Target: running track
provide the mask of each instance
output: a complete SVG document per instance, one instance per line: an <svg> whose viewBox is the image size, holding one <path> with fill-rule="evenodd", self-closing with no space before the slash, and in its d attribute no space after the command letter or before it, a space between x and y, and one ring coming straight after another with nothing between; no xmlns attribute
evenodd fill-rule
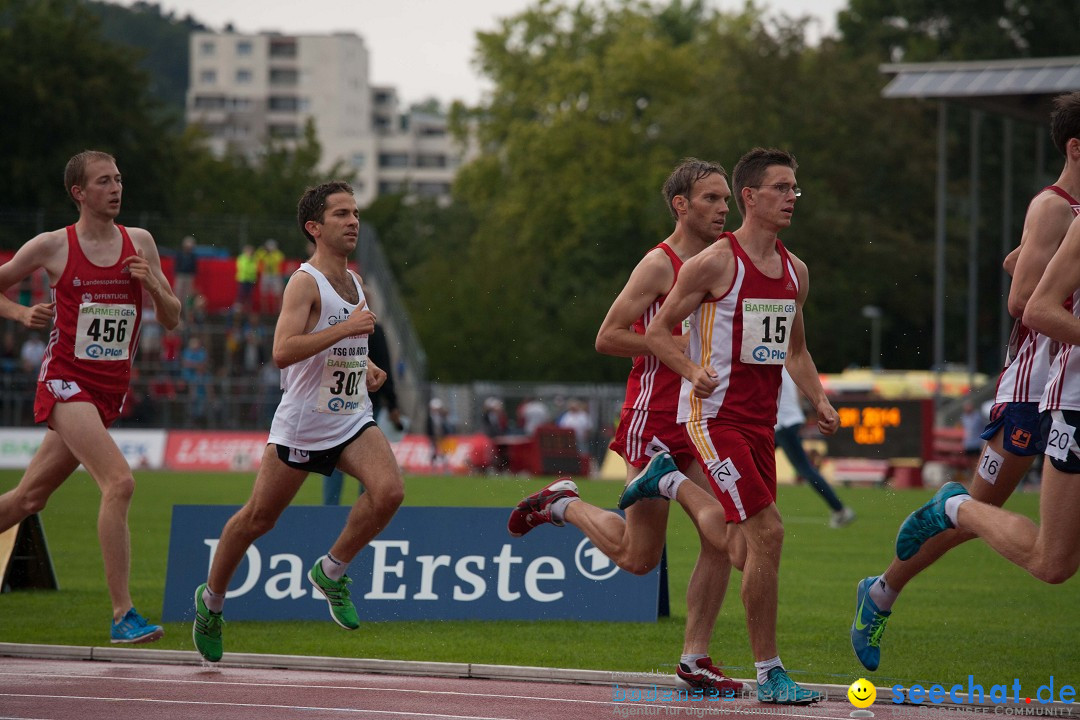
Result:
<svg viewBox="0 0 1080 720"><path fill-rule="evenodd" d="M266 720L320 720L426 718L449 720L569 720L615 717L740 717L821 719L850 717L854 709L846 700L844 687L828 686L830 700L807 708L777 708L742 699L731 702L614 702L612 682L597 682L609 673L504 667L504 675L523 677L575 672L585 683L465 677L437 677L438 665L452 675L453 664L419 664L427 675L299 669L288 665L341 662L328 658L290 658L286 656L244 656L238 663L204 664L194 652L0 645L0 720L186 720L191 719ZM918 708L878 704L871 708L877 718L941 717ZM100 659L86 659L89 650ZM246 662L265 666L244 667Z"/></svg>

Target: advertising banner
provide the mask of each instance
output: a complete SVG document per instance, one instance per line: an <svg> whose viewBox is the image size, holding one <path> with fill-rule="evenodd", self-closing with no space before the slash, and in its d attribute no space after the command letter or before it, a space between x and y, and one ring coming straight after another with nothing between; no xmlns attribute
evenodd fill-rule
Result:
<svg viewBox="0 0 1080 720"><path fill-rule="evenodd" d="M400 509L388 527L354 559L349 569L352 597L362 621L490 619L563 619L609 621L656 621L660 588L660 569L638 577L619 569L580 533L545 525L520 538L509 537L506 528L508 511L502 508L408 507ZM326 602L306 578L313 563L331 547L347 518L349 507L297 506L287 508L274 528L250 547L228 590L225 615L228 620L329 620ZM193 619L193 592L205 579L223 526L237 506L178 506L173 511L162 620L181 621Z"/></svg>
<svg viewBox="0 0 1080 720"><path fill-rule="evenodd" d="M134 471L143 468L161 469L164 465L166 434L165 430L138 430L117 429L108 431ZM25 469L46 435L44 427L34 428L5 428L0 435L0 468L11 469Z"/></svg>
<svg viewBox="0 0 1080 720"><path fill-rule="evenodd" d="M254 472L258 469L268 438L268 432L169 431L165 462L169 470L202 470Z"/></svg>

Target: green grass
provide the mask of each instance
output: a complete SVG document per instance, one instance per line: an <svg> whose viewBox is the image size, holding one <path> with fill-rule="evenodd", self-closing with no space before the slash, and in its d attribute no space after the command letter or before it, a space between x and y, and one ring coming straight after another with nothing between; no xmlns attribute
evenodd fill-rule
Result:
<svg viewBox="0 0 1080 720"><path fill-rule="evenodd" d="M1036 581L976 541L958 548L912 583L901 597L884 638L882 668L871 676L875 684L959 682L970 674L986 685L1019 680L1032 689L1054 677L1069 683L1080 664L1077 580L1053 588ZM684 590L696 553L697 537L684 514L673 508L669 539L672 617L649 623L461 621L371 623L355 633L344 633L329 622L231 622L226 628L226 651L546 666L627 671L670 671L681 647L685 609ZM887 566L898 522L930 493L876 488L840 489L841 496L859 513L859 520L841 531L827 528L827 508L809 487L781 487L780 506L787 525L780 594L779 633L781 656L798 679L846 684L865 674L847 642L856 581ZM95 530L98 491L88 475L78 472L55 495L42 515L61 591L19 591L0 595L0 641L76 645L103 645L110 611ZM241 504L253 484L251 475L140 472L130 522L133 549L132 592L138 607L153 619L162 606L171 507L175 504ZM407 505L462 504L508 508L546 481L528 478L407 477ZM714 634L711 651L740 677L753 675L736 573ZM614 504L618 488L609 482L579 482L584 499L609 508ZM189 625L171 622L157 648L191 650ZM1032 493L1014 497L1010 507L1036 518L1039 498ZM321 502L317 476L304 486L296 502L309 505ZM0 492L17 483L19 472L0 470ZM355 485L346 485L345 497L354 498ZM507 643L509 636L528 641Z"/></svg>

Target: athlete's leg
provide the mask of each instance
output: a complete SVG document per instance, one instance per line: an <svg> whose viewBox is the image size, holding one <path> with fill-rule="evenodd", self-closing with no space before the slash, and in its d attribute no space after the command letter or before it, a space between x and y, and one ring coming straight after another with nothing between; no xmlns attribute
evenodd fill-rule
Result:
<svg viewBox="0 0 1080 720"><path fill-rule="evenodd" d="M30 515L40 512L45 508L48 500L78 466L79 462L74 456L57 433L52 430L47 430L41 445L32 458L18 485L0 496L0 533L14 526Z"/></svg>
<svg viewBox="0 0 1080 720"><path fill-rule="evenodd" d="M709 643L728 586L731 566L725 541L719 546L703 532L699 524L700 551L689 581L686 594L687 618L684 639L683 654L708 654ZM711 494L706 476L700 466L696 462L685 472L692 483L683 482L678 494L681 504L684 496L684 488L695 488L708 495L709 502L719 510L718 516L710 518L701 513L695 522L719 523L726 533L727 525L722 506ZM642 501L632 506L629 510L646 503ZM691 502L695 502L690 492Z"/></svg>
<svg viewBox="0 0 1080 720"><path fill-rule="evenodd" d="M338 464L345 472L357 478L365 489L351 508L345 527L329 551L335 559L347 564L380 532L386 527L404 500L404 486L399 467L389 443L383 433L374 425L364 431L343 450Z"/></svg>
<svg viewBox="0 0 1080 720"><path fill-rule="evenodd" d="M1040 504L1041 526L1026 517L982 502L968 501L960 505L956 515L958 527L976 534L1001 555L1026 570L1039 580L1054 584L1062 583L1072 577L1080 566L1080 523L1076 523L1076 514L1080 506L1080 476L1058 470L1048 459L1043 469Z"/></svg>
<svg viewBox="0 0 1080 720"><path fill-rule="evenodd" d="M665 500L653 498L639 501L625 510L625 519L617 513L600 508L580 500L568 503L564 515L565 521L580 529L594 546L625 571L640 575L645 575L659 564L665 542L669 503ZM627 483L639 473L640 469L626 462Z"/></svg>
<svg viewBox="0 0 1080 720"><path fill-rule="evenodd" d="M1022 456L1016 455L1003 448L1003 431L999 430L985 446L980 464L993 463L998 466L985 473L995 481L990 482L977 471L969 483L969 491L974 499L1000 508L1012 494L1033 463L1034 455ZM884 574L889 587L898 592L904 588L908 582L953 548L971 539L975 535L959 530L948 530L928 540L915 556L903 562L895 557Z"/></svg>
<svg viewBox="0 0 1080 720"><path fill-rule="evenodd" d="M245 505L230 518L223 529L214 554L208 579L209 590L224 596L233 575L252 543L272 528L281 514L293 499L304 481L308 476L308 472L289 467L278 457L276 445L270 444L265 449L251 495Z"/></svg>
<svg viewBox="0 0 1080 720"><path fill-rule="evenodd" d="M784 535L784 528L779 511L774 503L744 520L739 526L746 543L746 555L742 583L742 599L745 608L750 644L755 661L764 661L778 656L776 634L776 624L778 601L778 574Z"/></svg>
<svg viewBox="0 0 1080 720"><path fill-rule="evenodd" d="M134 489L134 479L126 459L105 428L97 407L89 402L56 403L49 416L49 423L75 459L85 467L100 488L101 496L97 526L107 584L113 608L114 621L122 618L132 606L129 588L130 544L127 516ZM56 461L62 466L67 466L67 460Z"/></svg>
<svg viewBox="0 0 1080 720"><path fill-rule="evenodd" d="M843 510L843 505L833 489L814 467L806 453L799 435L797 426L789 426L775 430L776 445L782 449L797 474L807 480L834 512Z"/></svg>

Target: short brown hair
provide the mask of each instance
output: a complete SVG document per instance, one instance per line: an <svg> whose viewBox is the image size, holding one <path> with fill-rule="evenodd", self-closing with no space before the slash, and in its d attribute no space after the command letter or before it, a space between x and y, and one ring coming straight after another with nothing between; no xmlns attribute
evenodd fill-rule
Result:
<svg viewBox="0 0 1080 720"><path fill-rule="evenodd" d="M695 183L713 174L720 174L727 181L727 172L720 164L691 157L684 159L672 172L663 185L663 194L669 211L677 221L678 216L672 204L675 197L681 195L688 198Z"/></svg>
<svg viewBox="0 0 1080 720"><path fill-rule="evenodd" d="M77 207L81 206L72 193L72 187L77 185L81 187L86 181L86 168L93 162L104 160L115 163L115 158L107 153L94 150L85 150L70 158L65 167L64 174L65 192Z"/></svg>
<svg viewBox="0 0 1080 720"><path fill-rule="evenodd" d="M299 200L297 211L297 219L300 230L309 241L316 243L315 239L306 229L306 222L311 221L323 222L327 198L332 194L342 193L355 194L349 182L339 181L329 181L307 189Z"/></svg>
<svg viewBox="0 0 1080 720"><path fill-rule="evenodd" d="M1050 117L1051 139L1057 149L1064 155L1066 154L1066 145L1071 138L1080 138L1080 91L1057 95L1053 100L1053 110Z"/></svg>
<svg viewBox="0 0 1080 720"><path fill-rule="evenodd" d="M743 155L737 163L733 172L733 180L736 203L741 214L745 219L745 209L741 192L743 188L756 186L761 184L769 167L778 166L785 166L796 172L798 165L795 158L790 152L773 148L765 148L757 147Z"/></svg>

